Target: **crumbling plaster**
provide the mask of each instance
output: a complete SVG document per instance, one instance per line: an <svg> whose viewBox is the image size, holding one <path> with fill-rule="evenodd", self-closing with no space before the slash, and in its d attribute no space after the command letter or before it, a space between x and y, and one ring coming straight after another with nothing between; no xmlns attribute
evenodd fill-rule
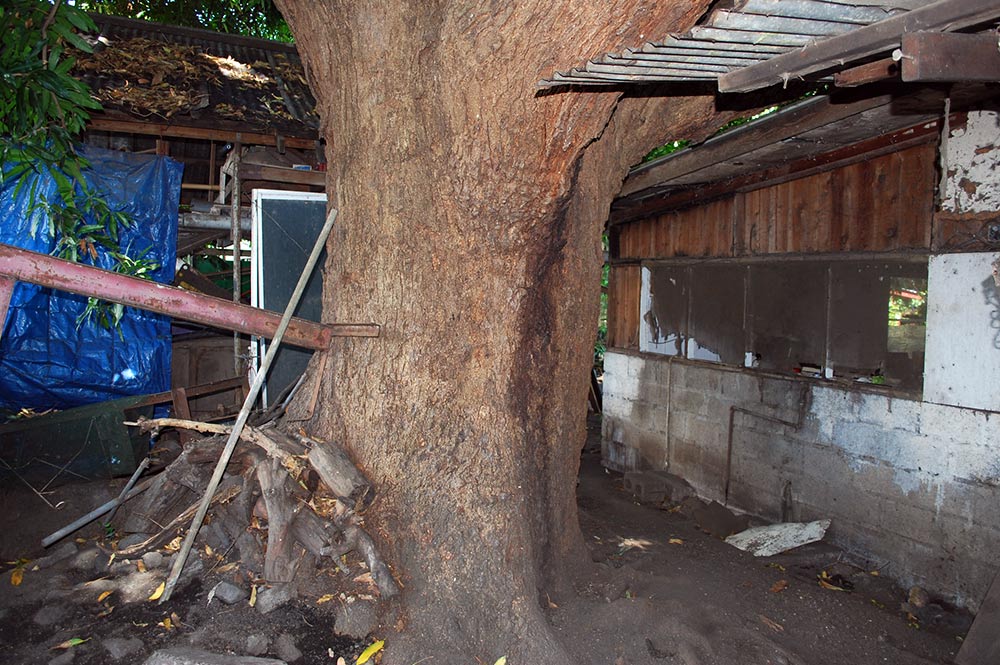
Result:
<svg viewBox="0 0 1000 665"><path fill-rule="evenodd" d="M966 213L997 212L1000 208L1000 139L1000 114L993 110L970 111L965 126L953 129L944 147L947 172L945 191L941 192L941 208L945 211L955 213Z"/></svg>

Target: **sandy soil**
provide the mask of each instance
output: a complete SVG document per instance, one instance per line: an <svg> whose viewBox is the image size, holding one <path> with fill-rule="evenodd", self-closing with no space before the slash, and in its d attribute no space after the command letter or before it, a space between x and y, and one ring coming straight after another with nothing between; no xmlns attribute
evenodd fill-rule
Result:
<svg viewBox="0 0 1000 665"><path fill-rule="evenodd" d="M601 468L593 437L583 458L579 489L581 523L595 565L576 580L576 595L545 600L547 614L558 637L580 665L876 665L921 665L950 663L972 618L932 603L918 618L900 609L908 593L823 542L759 560L702 531L694 520L668 506L639 505L622 487L622 478ZM62 547L72 555L59 562L39 560L38 537L66 523L71 511L83 512L114 494L117 483L66 486L47 498L68 502L55 512L24 488L0 486L0 553L4 557L0 582L0 663L141 663L154 649L189 644L219 653L281 657L296 663L335 663L338 655L350 662L380 633L358 640L335 635L337 608L366 595L363 582L329 602L315 602L344 575L329 569L302 591L302 598L263 616L245 601L229 605L207 601L210 590L222 579L249 588L254 581L240 576L239 566L225 569L226 557L200 552L201 572L184 581L169 603L162 605L146 600L166 573L163 565L140 572L137 561L113 562L105 570L87 559L104 535L95 527L75 535L80 539ZM821 588L816 577L823 569L854 585L852 592ZM18 586L11 585L14 562L20 556L36 560L21 566L23 578ZM52 648L73 637L87 640L66 650Z"/></svg>

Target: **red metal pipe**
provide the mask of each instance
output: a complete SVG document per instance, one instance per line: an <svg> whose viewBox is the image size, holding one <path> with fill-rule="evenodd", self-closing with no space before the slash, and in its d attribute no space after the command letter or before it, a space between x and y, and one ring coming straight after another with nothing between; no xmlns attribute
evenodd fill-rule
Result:
<svg viewBox="0 0 1000 665"><path fill-rule="evenodd" d="M0 275L0 337L2 337L3 328L5 323L9 304L16 281L12 278Z"/></svg>
<svg viewBox="0 0 1000 665"><path fill-rule="evenodd" d="M0 243L0 275L89 297L95 297L215 327L268 338L273 337L281 318L280 314L252 307L158 283L79 264ZM362 337L378 337L380 326L373 324L321 324L293 317L285 334L285 341L296 346L320 350L328 347L334 336ZM0 283L0 297L6 287Z"/></svg>

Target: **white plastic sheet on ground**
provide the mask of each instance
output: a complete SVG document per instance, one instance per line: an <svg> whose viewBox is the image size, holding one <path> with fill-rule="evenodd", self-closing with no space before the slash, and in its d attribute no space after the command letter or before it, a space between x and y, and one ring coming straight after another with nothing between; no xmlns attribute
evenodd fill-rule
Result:
<svg viewBox="0 0 1000 665"><path fill-rule="evenodd" d="M767 526L750 528L726 538L725 542L739 549L749 552L758 557L772 556L806 544L822 540L831 523L829 519L805 523L781 523Z"/></svg>

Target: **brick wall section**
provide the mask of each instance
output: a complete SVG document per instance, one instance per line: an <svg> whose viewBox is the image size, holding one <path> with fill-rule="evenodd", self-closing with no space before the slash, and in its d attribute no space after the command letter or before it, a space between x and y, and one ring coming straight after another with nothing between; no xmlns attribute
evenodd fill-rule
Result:
<svg viewBox="0 0 1000 665"><path fill-rule="evenodd" d="M620 471L641 468L667 469L687 479L705 499L723 500L731 407L754 413L735 412L729 506L774 522L781 519L783 492L790 482L792 520L833 519L828 537L847 550L867 558L905 585L920 584L950 601L977 610L1000 564L995 553L1000 549L1000 457L996 453L996 441L1000 440L1000 415L848 389L806 379L765 375L746 370L610 350L605 357L603 446L605 465ZM756 414L788 422L780 425Z"/></svg>

